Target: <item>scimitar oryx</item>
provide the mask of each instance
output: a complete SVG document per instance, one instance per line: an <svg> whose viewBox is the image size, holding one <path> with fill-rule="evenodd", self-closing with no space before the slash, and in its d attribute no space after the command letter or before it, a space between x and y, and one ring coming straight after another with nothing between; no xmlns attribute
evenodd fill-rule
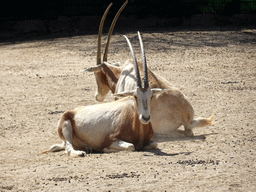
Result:
<svg viewBox="0 0 256 192"><path fill-rule="evenodd" d="M96 151L113 152L124 150L132 150L130 151L155 148L157 144L149 142L154 133L152 127L150 110L152 101L155 99L155 95L165 91L162 89L151 89L149 85L147 73L147 64L145 59L143 64L144 72L144 87L142 84L138 67L137 61L135 56L129 39L125 37L128 43L132 56L135 68L136 78L136 86L135 90L131 91L114 94L117 97L126 97L119 100L107 103L99 104L88 106L78 107L75 109L70 111L66 111L61 117L58 124L58 135L63 141L62 145L54 145L48 150L41 153L60 151L61 150L66 150L66 153L72 156L83 156L87 153L84 150L89 147ZM139 33L142 54L144 52L141 38Z"/></svg>

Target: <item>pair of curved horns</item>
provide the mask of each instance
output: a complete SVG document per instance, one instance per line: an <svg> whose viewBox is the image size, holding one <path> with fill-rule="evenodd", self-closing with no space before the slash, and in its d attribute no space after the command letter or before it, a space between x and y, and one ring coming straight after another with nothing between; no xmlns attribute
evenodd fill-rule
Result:
<svg viewBox="0 0 256 192"><path fill-rule="evenodd" d="M144 49L142 39L139 31L138 30L138 35L140 43L141 50L143 63L144 80L144 88L148 88L149 86L148 78L147 67L147 63ZM141 88L142 88L141 80L137 60L134 53L132 46L129 39L124 35L125 38L128 44L129 48L131 52L132 57L134 62L135 69L135 73L137 78L137 86Z"/></svg>
<svg viewBox="0 0 256 192"><path fill-rule="evenodd" d="M101 39L102 33L104 22L108 13L109 10L113 4L112 2L107 8L105 11L100 23L98 37L97 55L97 65L101 64ZM107 44L106 42L105 50L103 58L103 62L106 62L107 60L108 49L110 41L111 36L117 20L122 11L125 7L128 2L128 0L122 5L122 6L117 13L115 17L112 22L111 27L110 27L107 39Z"/></svg>

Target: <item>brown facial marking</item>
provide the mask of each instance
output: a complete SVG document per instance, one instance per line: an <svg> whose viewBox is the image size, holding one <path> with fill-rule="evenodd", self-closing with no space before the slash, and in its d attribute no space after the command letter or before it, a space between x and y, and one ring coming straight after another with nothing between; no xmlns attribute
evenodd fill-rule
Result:
<svg viewBox="0 0 256 192"><path fill-rule="evenodd" d="M142 104L144 109L146 110L148 108L147 104L147 100L142 100Z"/></svg>
<svg viewBox="0 0 256 192"><path fill-rule="evenodd" d="M148 87L144 88L140 88L140 91L144 92L143 93L147 91L148 89Z"/></svg>
<svg viewBox="0 0 256 192"><path fill-rule="evenodd" d="M145 110L149 107L148 106L147 100L142 100L142 105ZM147 87L145 88L140 88L140 92L141 90L144 94L149 88Z"/></svg>
<svg viewBox="0 0 256 192"><path fill-rule="evenodd" d="M115 93L116 85L121 73L121 68L105 64L104 62L102 65L101 63L101 67L99 71L94 73L95 75L96 80L97 84L98 94L103 97L111 90L112 93Z"/></svg>
<svg viewBox="0 0 256 192"><path fill-rule="evenodd" d="M104 64L100 67L102 67L102 72L103 72L105 76L106 82L105 82L113 94L114 92L115 94L116 85L120 76L121 72L121 70L119 68L112 66Z"/></svg>
<svg viewBox="0 0 256 192"><path fill-rule="evenodd" d="M108 86L108 85L105 74L101 71L93 73L95 74L96 81L98 88L98 93L102 95L104 95L104 92L108 92L109 91Z"/></svg>

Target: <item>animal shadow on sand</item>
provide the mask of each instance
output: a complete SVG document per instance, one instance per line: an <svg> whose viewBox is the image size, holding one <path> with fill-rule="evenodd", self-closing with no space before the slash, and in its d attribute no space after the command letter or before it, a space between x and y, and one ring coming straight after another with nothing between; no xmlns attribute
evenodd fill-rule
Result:
<svg viewBox="0 0 256 192"><path fill-rule="evenodd" d="M210 134L200 135L196 136L180 138L176 138L170 137L166 135L155 135L154 140L155 141L158 143L165 142L182 141L195 140L205 140L207 135L214 135L218 133L212 133ZM147 150L142 150L137 152L148 152L153 154L153 155L160 156L173 156L180 155L182 154L189 155L194 152L189 152L171 153L172 154L164 152L160 149L158 147L157 149ZM98 151L94 150L89 147L85 150L87 154L97 153L99 154L103 154L103 152L102 151ZM142 154L145 156L153 156L149 154L148 154Z"/></svg>
<svg viewBox="0 0 256 192"><path fill-rule="evenodd" d="M158 149L151 150L147 150L147 152L149 152L153 153L153 155L157 156L175 156L183 154L188 155L189 155L194 152L187 152L173 153L167 153L162 151L161 149L157 148ZM152 156L152 155L146 154L143 155L146 156Z"/></svg>
<svg viewBox="0 0 256 192"><path fill-rule="evenodd" d="M206 136L218 134L216 133L212 133L210 134L200 135L196 136L180 138L177 138L169 137L165 135L155 135L154 137L154 141L158 142L156 143L167 142L180 141L197 140L205 140L206 138ZM189 152L171 153L172 154L164 152L160 149L158 148L153 150L148 150L146 151L155 154L153 155L160 156L174 156L183 154L188 155L189 155L194 152ZM146 156L150 156L152 155L146 154L143 155Z"/></svg>

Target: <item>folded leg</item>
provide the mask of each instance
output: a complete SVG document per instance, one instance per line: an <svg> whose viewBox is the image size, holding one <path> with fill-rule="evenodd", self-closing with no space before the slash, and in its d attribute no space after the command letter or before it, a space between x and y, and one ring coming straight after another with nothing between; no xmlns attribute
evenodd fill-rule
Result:
<svg viewBox="0 0 256 192"><path fill-rule="evenodd" d="M86 151L74 150L72 143L73 145L72 140L72 128L71 124L69 120L68 120L64 122L63 121L62 130L63 136L66 142L64 143L66 144L65 147L65 151L68 155L76 157L80 156L84 156L86 155Z"/></svg>
<svg viewBox="0 0 256 192"><path fill-rule="evenodd" d="M118 140L114 142L107 148L105 148L102 150L106 153L107 153L122 151L126 150L131 151L135 151L135 148L133 144L120 140Z"/></svg>

